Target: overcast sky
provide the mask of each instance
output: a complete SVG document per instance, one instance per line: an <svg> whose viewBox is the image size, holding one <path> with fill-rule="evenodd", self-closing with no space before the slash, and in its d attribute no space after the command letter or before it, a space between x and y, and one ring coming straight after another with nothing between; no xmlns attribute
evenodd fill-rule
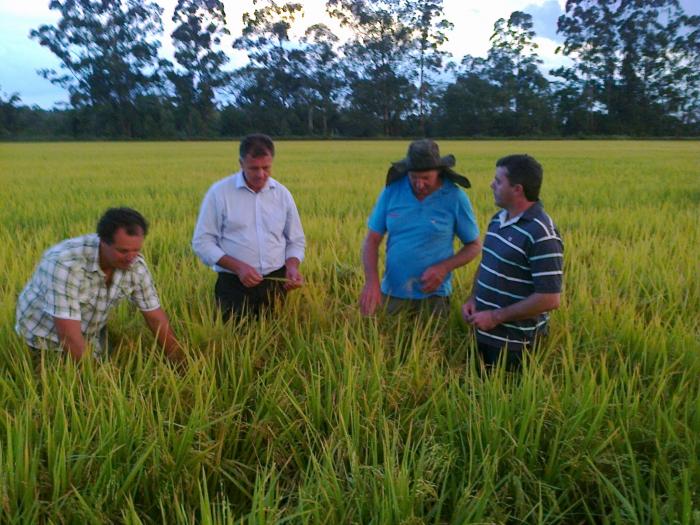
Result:
<svg viewBox="0 0 700 525"><path fill-rule="evenodd" d="M38 75L36 71L43 68L58 68L59 62L52 53L28 37L30 30L46 23L56 23L58 16L48 8L49 0L0 0L0 92L7 94L18 92L23 103L48 108L67 100L66 92ZM539 50L546 71L563 63L566 59L554 53L559 39L556 33L556 20L563 11L565 0L444 0L445 15L455 25L445 49L458 61L466 54L485 57L494 22L499 18L506 18L515 10L525 11L533 16ZM251 9L252 0L224 0L229 29L234 37L240 34L242 13ZM325 0L300 0L304 7L305 16L297 26L300 32L313 23L324 22L331 24L324 10ZM158 0L163 9L164 30L162 37L161 56L172 58L172 48L169 36L173 29L171 18L177 0ZM229 67L240 66L245 60L245 54L231 49L227 42L226 48L232 61ZM700 14L700 0L680 0L687 13Z"/></svg>

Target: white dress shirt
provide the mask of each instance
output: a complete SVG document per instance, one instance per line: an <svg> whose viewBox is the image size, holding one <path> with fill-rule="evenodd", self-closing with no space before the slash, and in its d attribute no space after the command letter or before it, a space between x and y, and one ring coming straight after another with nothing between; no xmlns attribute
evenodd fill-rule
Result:
<svg viewBox="0 0 700 525"><path fill-rule="evenodd" d="M257 193L248 187L241 171L213 184L203 200L192 240L193 250L204 263L219 272L231 272L215 264L226 254L244 262L256 269L261 275L265 275L284 266L286 260L292 257L303 260L305 244L305 238L298 212L291 194L287 188L270 177L264 187Z"/></svg>

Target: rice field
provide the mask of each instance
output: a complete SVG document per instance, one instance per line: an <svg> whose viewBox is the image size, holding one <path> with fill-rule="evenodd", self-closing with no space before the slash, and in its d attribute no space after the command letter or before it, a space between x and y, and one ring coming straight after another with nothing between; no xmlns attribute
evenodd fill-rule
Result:
<svg viewBox="0 0 700 525"><path fill-rule="evenodd" d="M130 143L0 144L0 523L314 523L402 524L445 523L585 523L700 524L700 143L688 141L470 142L440 141L442 154L455 153L458 171L472 179L470 195L482 232L495 209L489 187L496 159L508 153L529 152L545 166L542 200L560 229L565 243L565 288L562 307L552 315L550 338L520 375L481 377L474 363L471 331L459 319L459 307L468 294L476 262L456 271L451 319L362 318L356 304L363 281L359 253L368 214L382 186L389 162L404 157L408 142L279 142L273 175L293 191L309 244L302 270L308 282L272 317L225 325L213 310L214 274L195 257L189 245L201 198L210 184L237 169L237 143ZM125 304L113 313L108 330L117 350L107 363L53 361L36 375L26 348L13 329L16 297L45 249L63 239L89 233L105 208L120 205L135 207L152 223L144 251L164 305L188 354L188 368L179 372L164 361L139 315Z"/></svg>

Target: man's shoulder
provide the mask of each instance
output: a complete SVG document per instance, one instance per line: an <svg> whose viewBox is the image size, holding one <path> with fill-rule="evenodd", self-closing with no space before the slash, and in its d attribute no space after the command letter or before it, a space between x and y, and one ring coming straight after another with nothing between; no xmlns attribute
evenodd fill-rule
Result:
<svg viewBox="0 0 700 525"><path fill-rule="evenodd" d="M493 225L499 225L500 223L500 218L501 210L498 210L491 216L489 220L488 225L490 227Z"/></svg>
<svg viewBox="0 0 700 525"><path fill-rule="evenodd" d="M82 264L86 262L93 262L99 250L99 237L95 234L88 234L83 236L67 239L51 247L44 253L43 260L68 265Z"/></svg>
<svg viewBox="0 0 700 525"><path fill-rule="evenodd" d="M407 175L398 179L383 187L380 193L385 195L387 197L394 198L396 197L401 198L405 198L409 195L407 190L410 190L410 184Z"/></svg>
<svg viewBox="0 0 700 525"><path fill-rule="evenodd" d="M231 187L236 188L237 178L240 172L237 172L218 180L210 185L209 192L216 191Z"/></svg>
<svg viewBox="0 0 700 525"><path fill-rule="evenodd" d="M548 215L539 201L524 213L521 221L523 229L524 228L536 238L558 236L557 228L552 218Z"/></svg>
<svg viewBox="0 0 700 525"><path fill-rule="evenodd" d="M276 179L270 177L268 180L268 185L271 191L280 193L287 198L294 200L291 191L283 184Z"/></svg>
<svg viewBox="0 0 700 525"><path fill-rule="evenodd" d="M38 267L38 275L46 275L59 282L71 279L81 279L96 269L98 263L99 249L99 238L95 233L83 236L64 240L48 249L43 255Z"/></svg>
<svg viewBox="0 0 700 525"><path fill-rule="evenodd" d="M460 186L449 180L444 180L442 185L439 191L441 191L441 197L444 202L449 204L460 203L470 203L467 192L463 190Z"/></svg>
<svg viewBox="0 0 700 525"><path fill-rule="evenodd" d="M139 254L128 268L127 272L133 276L141 278L145 276L150 278L150 271L147 264L145 259L142 254Z"/></svg>

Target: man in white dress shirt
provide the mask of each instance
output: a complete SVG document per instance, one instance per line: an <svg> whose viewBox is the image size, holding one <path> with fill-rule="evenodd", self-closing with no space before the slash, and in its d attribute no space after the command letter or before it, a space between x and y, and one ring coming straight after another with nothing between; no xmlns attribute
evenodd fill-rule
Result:
<svg viewBox="0 0 700 525"><path fill-rule="evenodd" d="M239 149L240 171L215 183L208 191L202 203L192 242L193 250L203 262L218 272L215 297L225 319L248 312L257 315L277 298L283 298L285 292L302 286L304 281L298 268L304 256L305 238L296 205L288 189L271 177L274 154L274 144L271 138L262 134L250 134L241 141Z"/></svg>

